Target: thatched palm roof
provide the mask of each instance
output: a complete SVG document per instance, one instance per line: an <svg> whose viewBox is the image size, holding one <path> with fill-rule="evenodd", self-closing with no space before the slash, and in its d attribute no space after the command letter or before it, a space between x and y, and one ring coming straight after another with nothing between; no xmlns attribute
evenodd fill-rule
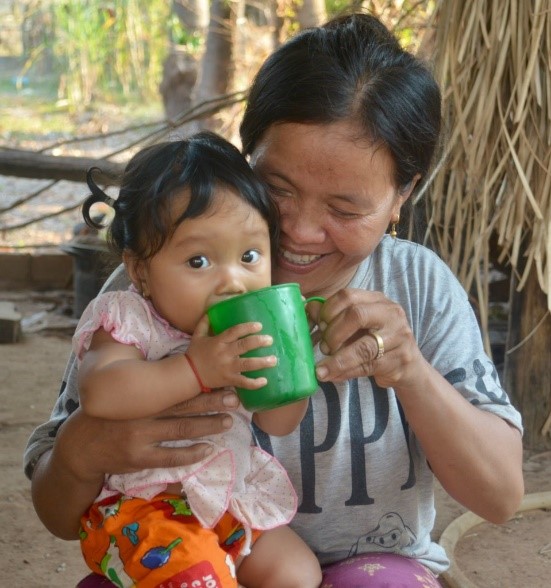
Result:
<svg viewBox="0 0 551 588"><path fill-rule="evenodd" d="M441 0L435 9L436 51L435 71L444 92L444 117L449 125L444 161L429 191L429 232L439 251L468 290L474 290L478 299L483 330L487 333L488 287L488 272L490 268L490 234L496 235L500 262L510 265L518 278L518 288L522 289L529 275L534 272L551 308L551 101L551 12L547 0L478 0L474 2Z"/></svg>

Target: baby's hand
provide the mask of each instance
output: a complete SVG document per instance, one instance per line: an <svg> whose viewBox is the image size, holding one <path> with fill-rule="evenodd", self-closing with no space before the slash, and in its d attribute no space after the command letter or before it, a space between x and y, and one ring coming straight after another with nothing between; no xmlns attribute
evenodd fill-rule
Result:
<svg viewBox="0 0 551 588"><path fill-rule="evenodd" d="M230 328L218 335L210 335L208 318L205 314L198 324L192 337L187 355L191 357L204 385L210 388L218 388L226 386L232 386L247 389L259 389L267 384L266 377L250 378L241 373L275 366L277 362L276 356L270 355L259 357L240 357L245 353L257 348L268 347L274 342L271 335L257 334L262 328L261 323L255 322L243 323Z"/></svg>

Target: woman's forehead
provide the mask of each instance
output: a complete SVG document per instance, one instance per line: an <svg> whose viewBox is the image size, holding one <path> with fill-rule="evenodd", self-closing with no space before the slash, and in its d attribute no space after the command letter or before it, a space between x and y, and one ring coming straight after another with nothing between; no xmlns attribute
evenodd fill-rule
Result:
<svg viewBox="0 0 551 588"><path fill-rule="evenodd" d="M329 125L309 125L294 123L285 123L270 127L260 140L251 157L251 165L259 171L262 176L267 174L292 183L305 181L311 176L313 180L332 184L337 191L346 193L356 186L375 183L393 184L393 161L387 149L381 145L377 146L366 140L358 140L355 131L349 123L333 123Z"/></svg>

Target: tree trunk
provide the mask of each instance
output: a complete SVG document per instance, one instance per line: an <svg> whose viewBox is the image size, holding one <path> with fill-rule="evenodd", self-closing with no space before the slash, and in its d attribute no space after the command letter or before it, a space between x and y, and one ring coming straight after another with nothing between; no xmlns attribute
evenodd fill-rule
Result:
<svg viewBox="0 0 551 588"><path fill-rule="evenodd" d="M190 110L192 92L197 79L197 62L195 58L187 53L186 49L178 46L173 46L163 64L163 77L159 88L163 101L164 109L167 119L174 121L184 112Z"/></svg>
<svg viewBox="0 0 551 588"><path fill-rule="evenodd" d="M198 79L194 89L193 104L198 104L219 96L226 94L233 78L233 25L230 4L224 0L212 0L210 18L207 35L205 52L202 59ZM195 121L190 124L186 131L195 132L201 129L209 128L215 131L215 121L211 118Z"/></svg>
<svg viewBox="0 0 551 588"><path fill-rule="evenodd" d="M301 29L318 26L326 20L325 0L303 0L297 9L297 18L300 24Z"/></svg>
<svg viewBox="0 0 551 588"><path fill-rule="evenodd" d="M198 61L197 55L191 51L186 45L179 45L171 39L171 49L163 65L163 75L160 87L166 117L171 120L176 120L181 113L187 111L191 106L193 89L197 81ZM172 11L178 18L184 30L191 36L198 32L202 38L205 34L209 16L207 0L172 0ZM179 39L178 44L183 42Z"/></svg>
<svg viewBox="0 0 551 588"><path fill-rule="evenodd" d="M268 10L269 22L272 33L272 52L279 47L282 41L282 34L284 23L284 19L279 8L281 2L268 0L269 6Z"/></svg>
<svg viewBox="0 0 551 588"><path fill-rule="evenodd" d="M513 351L506 354L504 379L506 388L515 406L522 414L525 429L524 438L524 445L526 449L538 451L551 449L551 332L551 315L548 310L546 294L542 290L538 282L536 272L532 271L521 293L516 291L516 282L514 274L511 279L510 311L507 349Z"/></svg>
<svg viewBox="0 0 551 588"><path fill-rule="evenodd" d="M52 73L54 69L54 59L51 48L54 40L54 25L52 13L48 4L40 2L28 2L20 3L19 10L23 10L23 21L21 27L21 36L24 58L32 62L33 72L40 75L44 75Z"/></svg>
<svg viewBox="0 0 551 588"><path fill-rule="evenodd" d="M184 26L191 31L200 30L202 31L206 29L209 19L209 9L207 0L173 0L172 5L173 12L177 15L183 26Z"/></svg>

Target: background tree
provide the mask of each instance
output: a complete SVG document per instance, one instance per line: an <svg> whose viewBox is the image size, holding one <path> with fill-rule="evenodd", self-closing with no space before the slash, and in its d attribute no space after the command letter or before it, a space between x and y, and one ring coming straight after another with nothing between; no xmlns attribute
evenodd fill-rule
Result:
<svg viewBox="0 0 551 588"><path fill-rule="evenodd" d="M192 92L196 82L198 68L209 18L209 5L208 0L173 0L171 14L168 20L169 52L163 66L163 76L159 87L163 102L165 112L168 118L174 120L183 112L190 108L192 100Z"/></svg>
<svg viewBox="0 0 551 588"><path fill-rule="evenodd" d="M326 14L325 0L298 0L297 5L297 19L301 29L316 26L322 23L326 20Z"/></svg>
<svg viewBox="0 0 551 588"><path fill-rule="evenodd" d="M207 31L205 49L201 62L198 78L193 92L192 103L197 104L204 102L214 97L226 94L230 87L233 76L233 47L235 24L235 14L232 10L230 3L226 0L211 0L209 21ZM213 126L204 121L200 126Z"/></svg>

